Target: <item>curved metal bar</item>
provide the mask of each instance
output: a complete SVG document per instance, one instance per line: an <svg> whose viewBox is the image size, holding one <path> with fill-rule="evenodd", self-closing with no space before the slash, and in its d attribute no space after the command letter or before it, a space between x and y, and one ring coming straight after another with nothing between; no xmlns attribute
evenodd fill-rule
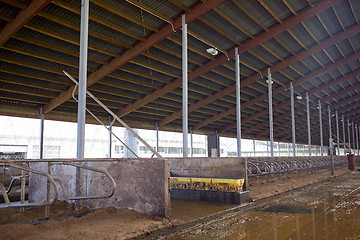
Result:
<svg viewBox="0 0 360 240"><path fill-rule="evenodd" d="M113 196L115 192L116 184L114 180L110 174L107 171L96 168L83 165L69 162L63 162L64 165L69 165L81 168L92 171L101 173L105 175L108 179L110 179L112 185L112 189L110 193L108 195L100 196L69 196L64 184L63 183L60 179L56 178L54 180L59 183L65 195L68 200L75 200L94 199L98 199L109 198Z"/></svg>
<svg viewBox="0 0 360 240"><path fill-rule="evenodd" d="M53 186L55 191L55 195L53 199L53 200L45 202L39 203L18 203L14 204L10 202L7 192L3 184L1 182L0 185L1 191L4 199L6 203L9 207L34 207L45 206L49 206L53 204L58 200L59 192L58 188L55 181L54 180L48 173L38 170L23 166L15 164L7 164L7 165L12 167L30 172L41 175L46 177Z"/></svg>

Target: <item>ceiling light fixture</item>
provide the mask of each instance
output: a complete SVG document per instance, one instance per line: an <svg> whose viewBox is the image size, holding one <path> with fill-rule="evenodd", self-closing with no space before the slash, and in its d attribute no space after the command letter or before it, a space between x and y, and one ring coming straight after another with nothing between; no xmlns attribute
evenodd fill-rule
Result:
<svg viewBox="0 0 360 240"><path fill-rule="evenodd" d="M212 47L209 47L206 51L210 54L214 56L216 56L218 54L218 50Z"/></svg>
<svg viewBox="0 0 360 240"><path fill-rule="evenodd" d="M269 83L269 80L266 80L266 83ZM271 84L273 84L274 83L271 79Z"/></svg>
<svg viewBox="0 0 360 240"><path fill-rule="evenodd" d="M300 95L299 95L295 97L299 100L303 99L304 98Z"/></svg>

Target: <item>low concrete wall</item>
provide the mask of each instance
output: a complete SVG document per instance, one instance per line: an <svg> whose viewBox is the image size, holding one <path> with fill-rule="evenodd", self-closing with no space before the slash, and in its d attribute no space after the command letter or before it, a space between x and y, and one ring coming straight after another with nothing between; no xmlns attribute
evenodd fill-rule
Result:
<svg viewBox="0 0 360 240"><path fill-rule="evenodd" d="M88 162L88 166L94 167L108 171L114 179L116 183L116 189L115 194L111 198L105 199L86 200L84 205L90 208L98 208L110 206L133 209L142 213L148 213L159 216L170 216L169 170L168 160L150 159L117 159L115 162L113 158L111 162L104 160L100 162ZM110 181L102 174L90 171L87 172L85 187L89 196L96 195L105 195L110 192ZM75 194L75 176L76 168L71 166L57 165L52 166L52 177L61 179L64 183L70 196ZM31 173L29 188L29 201L35 202L44 201L46 198L46 179ZM32 167L43 170L47 170L47 163L34 163ZM66 200L66 199L60 188L61 200Z"/></svg>
<svg viewBox="0 0 360 240"><path fill-rule="evenodd" d="M227 158L222 158L218 157L212 158L202 158L168 158L170 170L170 174L173 176L203 177L214 178L212 177L221 178L232 178L236 179L240 178L243 179L245 174L244 159L246 158L237 158L233 157Z"/></svg>

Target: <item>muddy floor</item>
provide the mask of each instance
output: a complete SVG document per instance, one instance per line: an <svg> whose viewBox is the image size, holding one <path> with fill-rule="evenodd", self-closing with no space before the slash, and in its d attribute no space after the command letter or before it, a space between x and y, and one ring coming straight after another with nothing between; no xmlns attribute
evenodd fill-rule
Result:
<svg viewBox="0 0 360 240"><path fill-rule="evenodd" d="M200 202L191 202L172 200L172 219L161 219L144 214L140 214L132 210L109 208L92 211L85 209L79 212L74 212L74 206L61 201L51 208L50 221L44 221L44 208L28 208L21 214L18 209L0 208L0 239L126 239L130 239L139 236L139 240L147 236L153 236L152 232L159 232L159 229L173 229L206 216L237 207L238 206ZM323 210L328 207L320 204L309 208L309 201L300 201L302 197L289 196L285 195L280 205L288 205L296 200L298 205L307 206L304 213L289 214L284 210L259 211L239 213L236 217L228 217L224 220L220 220L216 217L201 228L192 231L193 227L182 232L167 234L164 239L290 239L307 239L312 233L311 220L320 218L324 219L323 215L318 215L319 209ZM331 177L328 170L316 172L306 172L270 177L252 178L249 182L250 195L256 202L262 198L321 181ZM350 174L345 167L335 170L336 176L346 179L350 177L354 180L348 189L342 189L341 196L351 191L356 179L360 173ZM306 229L304 237L297 238L295 230L298 226L302 229ZM316 228L322 228L324 224L315 224L315 233L319 236L326 235ZM340 228L340 224L334 225L334 220L328 220L329 229L335 227ZM325 211L328 218L334 219L332 212ZM262 207L261 209L271 208L270 204ZM260 223L264 223L260 229L255 231ZM332 183L331 187L335 188L338 184ZM158 235L153 239L164 238ZM311 187L304 192L310 192ZM312 199L311 203L319 201ZM337 224L341 218L336 218Z"/></svg>

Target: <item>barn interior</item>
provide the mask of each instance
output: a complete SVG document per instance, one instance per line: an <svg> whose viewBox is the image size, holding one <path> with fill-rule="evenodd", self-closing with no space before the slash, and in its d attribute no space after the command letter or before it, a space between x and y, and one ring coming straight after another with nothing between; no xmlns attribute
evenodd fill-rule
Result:
<svg viewBox="0 0 360 240"><path fill-rule="evenodd" d="M107 236L104 224L100 235L92 235L93 239L249 239L257 237L264 239L288 239L303 236L328 236L318 227L324 224L318 220L343 203L349 208L338 213L344 218L348 217L360 224L349 211L360 211L356 199L358 192L356 165L359 165L360 110L360 0L102 0L0 0L0 115L38 120L40 128L37 158L1 153L2 182L0 191L3 201L0 210L5 212L6 220L0 219L0 231L10 238L24 237L10 228L6 219L18 218L40 208L43 220L63 218L60 200L74 205L74 213L80 219L94 209L133 209L137 219L156 217L161 224L155 228L139 231L131 235L124 234L126 227L115 235ZM45 120L77 123L76 158L46 158L43 154L43 133ZM108 158L85 158L85 124L103 125L109 133ZM166 155L160 151L158 131L182 133L181 157ZM189 212L199 209L204 212L185 223L171 222L177 204L193 208ZM256 222L248 223L244 215L246 208L261 209L260 213L247 213L249 218L271 218L264 225L264 234L255 231ZM220 137L233 138L236 152L233 156L221 157ZM206 136L206 156L194 156L193 134ZM112 156L112 138L116 138L130 154L120 158ZM296 180L291 188L273 189L273 181L288 177ZM338 236L347 231L346 224L333 216L328 229L338 229ZM301 199L294 208L272 208L280 198L282 204L290 205L289 193ZM252 196L252 190L264 181L273 194ZM270 220L277 213L289 214L295 230L291 233L285 219ZM241 138L253 141L254 148L250 155L244 154ZM148 138L133 129L154 130L157 136L149 143ZM122 139L112 132L112 127L123 127L128 134L128 139ZM266 142L266 156L259 155L254 141ZM139 155L137 141L151 154L145 157ZM77 238L80 234L56 235L56 238ZM19 186L18 197L10 196L14 185ZM328 200L314 208L315 197ZM198 224L204 230L200 233L189 234ZM287 146L286 154L280 155L280 142ZM215 227L203 228L229 215ZM352 230L347 237L359 236L358 230ZM8 144L0 135L0 149ZM311 182L317 191L305 188ZM300 153L297 144L305 146ZM38 220L40 226L49 223ZM221 231L221 224L228 226ZM320 184L331 185L328 189Z"/></svg>

